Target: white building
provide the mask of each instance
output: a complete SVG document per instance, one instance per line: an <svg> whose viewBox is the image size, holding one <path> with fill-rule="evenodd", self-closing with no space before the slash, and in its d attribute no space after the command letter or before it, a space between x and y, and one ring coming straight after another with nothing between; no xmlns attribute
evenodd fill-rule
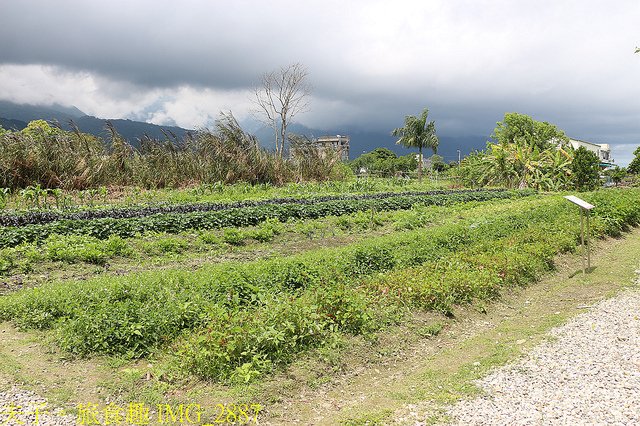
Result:
<svg viewBox="0 0 640 426"><path fill-rule="evenodd" d="M594 152L598 157L600 161L602 167L613 167L614 160L611 156L611 150L609 144L598 144L590 142L569 138L570 144L574 149L578 149L579 147L583 147L588 150Z"/></svg>

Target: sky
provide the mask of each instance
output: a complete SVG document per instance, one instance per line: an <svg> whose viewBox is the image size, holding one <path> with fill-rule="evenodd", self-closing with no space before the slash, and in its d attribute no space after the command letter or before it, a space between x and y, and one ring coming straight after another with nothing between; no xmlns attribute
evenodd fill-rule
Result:
<svg viewBox="0 0 640 426"><path fill-rule="evenodd" d="M420 1L328 0L207 0L112 0L108 1L64 0L0 0L0 99L21 103L74 105L86 113L103 118L127 118L191 128L210 126L221 111L230 111L244 123L254 116L253 92L262 74L297 62L305 65L312 90L308 111L296 117L297 122L311 128L331 130L341 128L386 132L401 126L406 115L418 115L426 106L441 136L489 135L506 112L520 112L557 125L573 138L613 145L613 156L621 166L631 161L633 149L640 144L640 54L633 53L640 44L640 1L636 0L424 0Z"/></svg>

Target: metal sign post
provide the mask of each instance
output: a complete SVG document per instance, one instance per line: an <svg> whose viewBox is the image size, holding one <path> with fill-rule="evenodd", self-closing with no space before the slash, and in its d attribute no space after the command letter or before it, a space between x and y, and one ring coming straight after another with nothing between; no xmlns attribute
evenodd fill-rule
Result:
<svg viewBox="0 0 640 426"><path fill-rule="evenodd" d="M581 239L581 244L584 252L585 248L584 216L586 216L586 226L587 230L586 235L587 269L590 268L590 244L589 239L590 235L589 218L589 211L596 206L590 204L583 200L575 196L565 196L564 198L580 207L580 217ZM582 266L583 274L587 273L586 272L584 260L584 254L582 257Z"/></svg>

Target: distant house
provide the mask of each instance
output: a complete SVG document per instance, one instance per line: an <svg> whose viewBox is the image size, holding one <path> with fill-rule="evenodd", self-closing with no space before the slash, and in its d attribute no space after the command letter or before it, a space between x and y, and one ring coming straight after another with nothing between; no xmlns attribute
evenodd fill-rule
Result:
<svg viewBox="0 0 640 426"><path fill-rule="evenodd" d="M569 138L570 144L574 149L578 149L579 147L583 147L586 149L595 153L600 161L600 166L604 168L614 167L614 160L611 156L611 150L609 144L598 144L591 142L579 140L577 139Z"/></svg>
<svg viewBox="0 0 640 426"><path fill-rule="evenodd" d="M332 150L338 153L342 161L349 161L350 140L349 136L339 135L334 136L323 136L318 138L315 142L319 149L326 150Z"/></svg>
<svg viewBox="0 0 640 426"><path fill-rule="evenodd" d="M423 153L422 158L423 166L423 170L427 170L431 169L432 165L432 160L431 158L426 156ZM420 162L420 154L415 154L415 158L418 163Z"/></svg>

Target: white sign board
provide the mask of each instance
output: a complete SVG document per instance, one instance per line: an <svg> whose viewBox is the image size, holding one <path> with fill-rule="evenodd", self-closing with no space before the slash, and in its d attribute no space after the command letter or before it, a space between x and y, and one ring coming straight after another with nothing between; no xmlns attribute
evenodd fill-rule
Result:
<svg viewBox="0 0 640 426"><path fill-rule="evenodd" d="M595 206L590 204L583 200L575 196L571 195L569 196L564 196L564 198L573 203L579 206L584 209L589 210L593 209Z"/></svg>

